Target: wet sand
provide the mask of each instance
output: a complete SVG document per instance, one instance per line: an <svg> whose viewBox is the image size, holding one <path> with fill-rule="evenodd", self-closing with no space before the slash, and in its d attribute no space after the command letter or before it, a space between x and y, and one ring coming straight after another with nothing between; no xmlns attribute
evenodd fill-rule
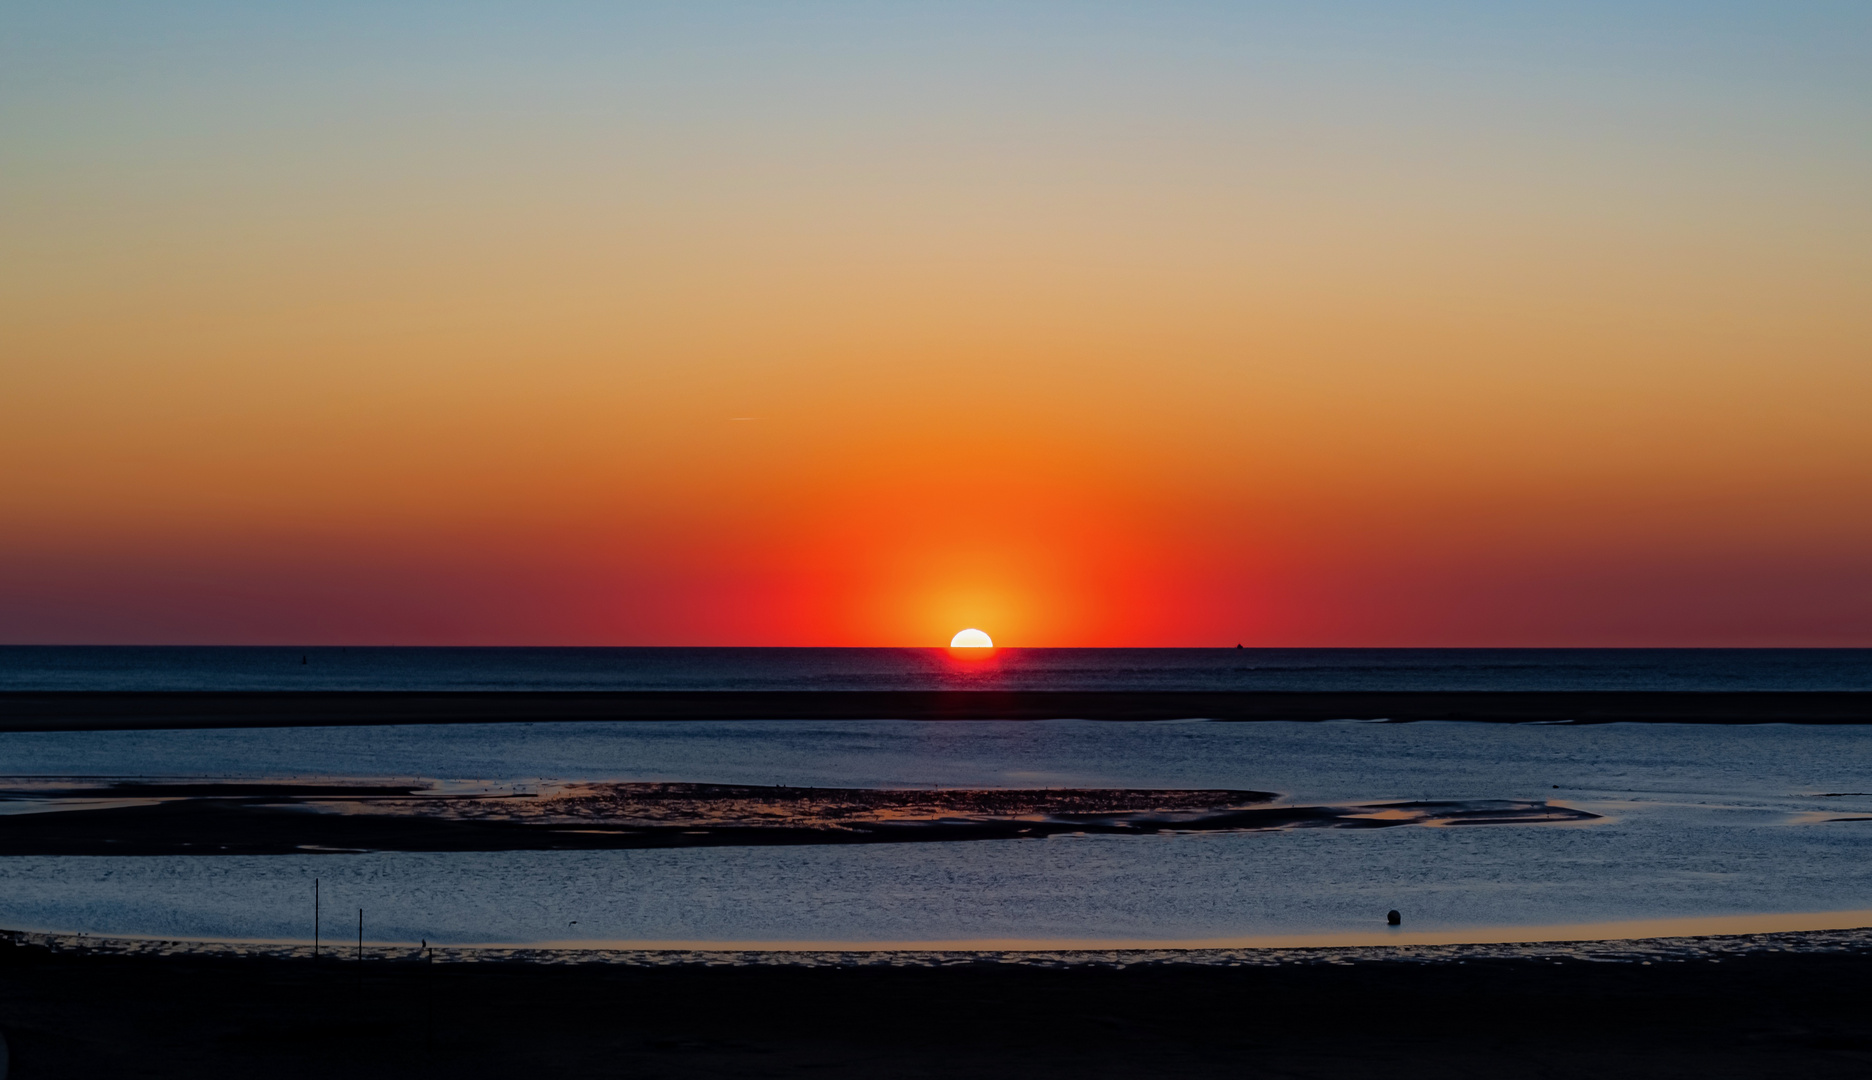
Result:
<svg viewBox="0 0 1872 1080"><path fill-rule="evenodd" d="M869 789L667 783L574 783L535 792L468 794L386 785L215 783L194 781L0 789L15 811L0 816L0 855L248 855L377 851L435 852L622 849L1037 839L1057 835L1143 835L1330 827L1369 829L1419 825L1464 826L1562 824L1593 820L1597 815L1555 803L1526 801L1419 801L1315 806L1271 805L1275 793L1243 790L1108 789Z"/></svg>
<svg viewBox="0 0 1872 1080"><path fill-rule="evenodd" d="M1863 934L1834 938L1830 947L1635 951L1622 958L1584 951L1491 955L1455 954L1429 963L1392 950L1334 951L1257 966L1110 961L1050 966L967 958L917 965L544 965L521 962L425 963L411 950L354 961L342 944L324 959L201 955L140 956L0 945L0 1025L12 1050L13 1077L428 1077L484 1075L751 1076L1295 1077L1488 1078L1548 1076L1853 1078L1872 1072L1872 946Z"/></svg>
<svg viewBox="0 0 1872 1080"><path fill-rule="evenodd" d="M1872 724L1872 692L1856 691L1211 692L1134 691L943 690L939 691L616 691L477 692L369 691L189 692L0 692L0 732L570 721L790 719L1038 719L1151 720L1195 718L1242 721L1355 719L1404 721L1761 723Z"/></svg>

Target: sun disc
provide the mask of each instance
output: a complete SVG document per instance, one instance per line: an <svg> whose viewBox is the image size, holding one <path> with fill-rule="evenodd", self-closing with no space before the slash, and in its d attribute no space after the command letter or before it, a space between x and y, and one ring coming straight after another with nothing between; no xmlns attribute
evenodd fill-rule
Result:
<svg viewBox="0 0 1872 1080"><path fill-rule="evenodd" d="M980 630L971 628L960 631L954 635L950 644L950 648L993 648L993 643L988 634Z"/></svg>

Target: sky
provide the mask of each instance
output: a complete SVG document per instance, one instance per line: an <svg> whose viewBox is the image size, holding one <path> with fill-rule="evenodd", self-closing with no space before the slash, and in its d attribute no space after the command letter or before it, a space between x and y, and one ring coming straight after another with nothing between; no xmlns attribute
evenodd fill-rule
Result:
<svg viewBox="0 0 1872 1080"><path fill-rule="evenodd" d="M101 3L14 1L0 15L0 643L939 645L965 625L1028 646L1872 646L1872 4L1848 2L1078 3Z"/></svg>

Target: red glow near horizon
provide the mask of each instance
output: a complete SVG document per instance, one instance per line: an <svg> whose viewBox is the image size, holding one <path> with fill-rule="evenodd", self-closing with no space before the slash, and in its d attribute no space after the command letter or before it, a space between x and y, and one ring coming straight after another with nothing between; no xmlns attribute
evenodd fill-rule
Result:
<svg viewBox="0 0 1872 1080"><path fill-rule="evenodd" d="M998 649L994 647L952 647L947 650L951 659L961 663L970 664L977 664L994 659Z"/></svg>
<svg viewBox="0 0 1872 1080"><path fill-rule="evenodd" d="M355 32L345 8L255 4L237 26L211 5L152 5L230 46L198 50L194 31L146 35L146 60L118 65L119 25L83 4L6 24L31 93L8 95L0 208L0 644L942 646L962 626L989 626L1003 646L1872 646L1872 305L1866 303L1865 129L1859 56L1809 34L1819 23L1713 13L1694 22L1715 41L1777 42L1730 66L1682 45L1688 22L1637 18L1655 47L1621 32L1505 34L1492 5L1442 5L1407 36L1355 16L1323 20L1254 14L1263 5L1060 5L1055 19L881 4L875 17L830 22L808 5L766 5L758 20L708 16L706 5L583 5L508 36L459 26L406 49Z"/></svg>

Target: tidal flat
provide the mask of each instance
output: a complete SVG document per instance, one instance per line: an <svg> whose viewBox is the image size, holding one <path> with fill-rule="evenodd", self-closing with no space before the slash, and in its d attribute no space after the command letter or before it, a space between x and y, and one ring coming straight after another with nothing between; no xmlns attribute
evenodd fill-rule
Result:
<svg viewBox="0 0 1872 1080"><path fill-rule="evenodd" d="M1793 725L880 721L876 720L418 725L0 734L10 798L1 801L0 926L36 931L243 941L311 941L317 891L330 937L365 909L367 944L735 943L1157 942L1318 938L1383 930L1386 910L1401 910L1406 933L1443 933L1649 920L1802 915L1862 909L1869 894L1872 743L1859 726Z"/></svg>
<svg viewBox="0 0 1872 1080"><path fill-rule="evenodd" d="M1390 828L1409 825L1468 826L1583 822L1600 816L1550 801L1478 800L1414 800L1366 804L1270 806L1277 793L1241 790L1113 789L887 789L670 783L570 783L537 790L463 794L421 786L383 784L118 781L101 785L0 788L0 856L272 855L302 853L548 851L734 846L944 842L1028 839L1067 835L1144 836L1307 828Z"/></svg>

